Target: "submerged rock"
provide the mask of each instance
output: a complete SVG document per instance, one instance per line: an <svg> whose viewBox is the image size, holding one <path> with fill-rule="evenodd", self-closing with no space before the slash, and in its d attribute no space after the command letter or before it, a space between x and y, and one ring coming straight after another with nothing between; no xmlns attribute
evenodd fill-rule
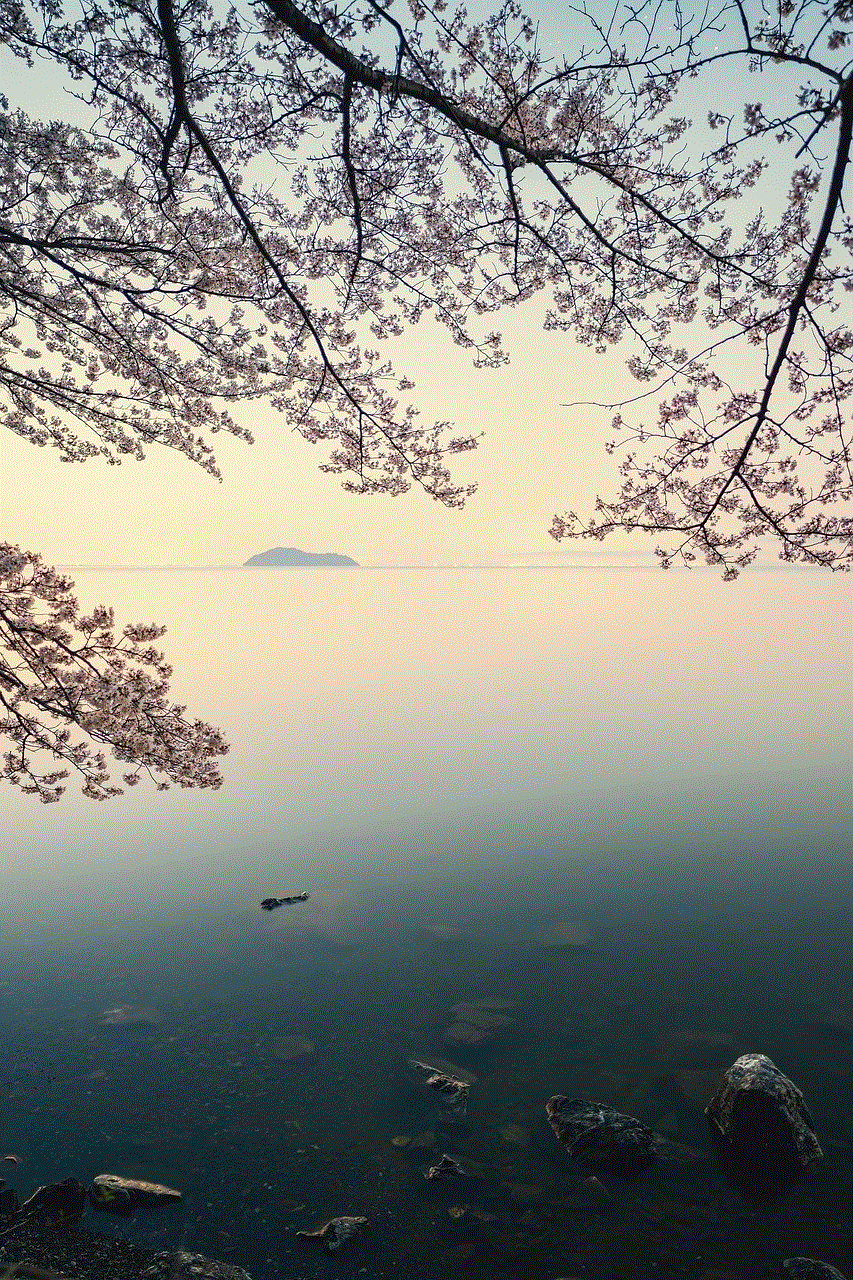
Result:
<svg viewBox="0 0 853 1280"><path fill-rule="evenodd" d="M329 1220L321 1227L313 1231L296 1231L296 1238L322 1241L325 1252L331 1253L337 1250L349 1239L360 1231L367 1223L367 1217L349 1216L343 1216Z"/></svg>
<svg viewBox="0 0 853 1280"><path fill-rule="evenodd" d="M754 1165L760 1162L773 1167L784 1161L803 1167L823 1154L814 1131L814 1124L801 1092L764 1054L743 1054L725 1073L717 1092L704 1111L734 1155Z"/></svg>
<svg viewBox="0 0 853 1280"><path fill-rule="evenodd" d="M98 1019L98 1025L105 1027L122 1028L129 1028L149 1026L153 1027L159 1025L161 1020L159 1013L153 1008L133 1005L121 1005L104 1011Z"/></svg>
<svg viewBox="0 0 853 1280"><path fill-rule="evenodd" d="M430 1090L440 1095L445 1105L459 1115L466 1114L470 1084L466 1081L446 1073L431 1065L415 1059L408 1059L407 1065L414 1077Z"/></svg>
<svg viewBox="0 0 853 1280"><path fill-rule="evenodd" d="M578 1204L589 1209L600 1209L606 1207L611 1200L611 1196L606 1187L594 1175L578 1183L574 1190L574 1195Z"/></svg>
<svg viewBox="0 0 853 1280"><path fill-rule="evenodd" d="M272 1053L279 1061L287 1062L293 1061L301 1057L313 1054L315 1048L314 1043L305 1037L298 1035L283 1035L274 1037L270 1041L270 1049Z"/></svg>
<svg viewBox="0 0 853 1280"><path fill-rule="evenodd" d="M76 1222L84 1212L86 1197L86 1189L76 1178L69 1178L57 1183L41 1186L21 1205L21 1211L28 1215L35 1214L52 1224Z"/></svg>
<svg viewBox="0 0 853 1280"><path fill-rule="evenodd" d="M96 1175L89 1190L89 1201L96 1211L113 1213L128 1217L140 1208L155 1208L178 1202L182 1199L182 1193L164 1185L123 1177L114 1173Z"/></svg>
<svg viewBox="0 0 853 1280"><path fill-rule="evenodd" d="M535 1183L522 1183L506 1181L500 1184L509 1194L511 1201L515 1203L529 1205L541 1203L544 1198L545 1191L543 1186Z"/></svg>
<svg viewBox="0 0 853 1280"><path fill-rule="evenodd" d="M566 1187L561 1193L559 1200L554 1201L563 1215L596 1215L609 1211L613 1204L613 1200L609 1191L597 1177L593 1176L584 1179L580 1179Z"/></svg>
<svg viewBox="0 0 853 1280"><path fill-rule="evenodd" d="M445 1042L474 1045L492 1038L497 1031L511 1024L513 1020L506 1015L506 1010L514 1008L511 1003L502 999L485 999L475 1002L460 1002L453 1006L454 1021L445 1031L444 1036Z"/></svg>
<svg viewBox="0 0 853 1280"><path fill-rule="evenodd" d="M410 1153L416 1152L421 1153L425 1150L433 1149L436 1145L436 1136L434 1131L426 1130L414 1136L406 1134L392 1137L391 1142L393 1146L399 1150L404 1150Z"/></svg>
<svg viewBox="0 0 853 1280"><path fill-rule="evenodd" d="M458 1162L446 1153L444 1153L436 1165L429 1167L425 1175L428 1181L435 1181L450 1176L458 1176L463 1174L464 1172Z"/></svg>
<svg viewBox="0 0 853 1280"><path fill-rule="evenodd" d="M152 1262L142 1273L146 1280L251 1280L247 1272L236 1266L208 1258L201 1254L178 1251L157 1253Z"/></svg>
<svg viewBox="0 0 853 1280"><path fill-rule="evenodd" d="M590 1101L556 1095L546 1103L546 1113L554 1133L575 1159L595 1169L625 1177L635 1177L656 1158L656 1141L654 1133L638 1120Z"/></svg>

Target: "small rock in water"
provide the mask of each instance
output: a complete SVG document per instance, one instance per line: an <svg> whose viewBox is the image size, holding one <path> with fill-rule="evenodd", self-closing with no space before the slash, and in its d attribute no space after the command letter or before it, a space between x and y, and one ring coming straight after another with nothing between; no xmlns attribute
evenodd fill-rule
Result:
<svg viewBox="0 0 853 1280"><path fill-rule="evenodd" d="M764 1054L744 1054L727 1070L717 1091L704 1111L735 1155L746 1159L753 1165L763 1162L773 1166L788 1159L803 1167L823 1154L815 1134L813 1121L800 1090Z"/></svg>
<svg viewBox="0 0 853 1280"><path fill-rule="evenodd" d="M581 1182L577 1190L579 1197L584 1198L591 1205L602 1205L611 1199L610 1194L597 1177L591 1176Z"/></svg>
<svg viewBox="0 0 853 1280"><path fill-rule="evenodd" d="M2 1157L3 1161L12 1164L21 1164L21 1158L17 1155L9 1153Z"/></svg>
<svg viewBox="0 0 853 1280"><path fill-rule="evenodd" d="M208 1258L201 1254L179 1251L157 1253L152 1262L142 1273L146 1280L251 1280L247 1272L238 1267Z"/></svg>
<svg viewBox="0 0 853 1280"><path fill-rule="evenodd" d="M69 1178L60 1182L39 1187L21 1206L22 1211L28 1215L35 1214L52 1223L68 1223L76 1221L80 1218L85 1208L86 1189L76 1178Z"/></svg>
<svg viewBox="0 0 853 1280"><path fill-rule="evenodd" d="M121 1005L104 1011L97 1021L100 1026L119 1028L128 1028L148 1026L159 1026L161 1019L159 1013L153 1008L131 1005Z"/></svg>
<svg viewBox="0 0 853 1280"><path fill-rule="evenodd" d="M597 1177L592 1176L585 1179L581 1179L568 1186L562 1194L558 1203L561 1211L573 1216L576 1214L595 1215L606 1212L612 1205L613 1201L609 1191Z"/></svg>
<svg viewBox="0 0 853 1280"><path fill-rule="evenodd" d="M455 1176L462 1175L464 1172L458 1162L446 1153L444 1153L437 1164L429 1168L425 1175L427 1180L434 1181L449 1176Z"/></svg>
<svg viewBox="0 0 853 1280"><path fill-rule="evenodd" d="M407 1065L426 1087L438 1093L448 1107L462 1115L466 1113L469 1090L469 1084L465 1081L447 1074L428 1064L415 1059L409 1059Z"/></svg>
<svg viewBox="0 0 853 1280"><path fill-rule="evenodd" d="M789 1280L845 1280L845 1276L833 1266L822 1261L804 1257L784 1259L782 1266Z"/></svg>
<svg viewBox="0 0 853 1280"><path fill-rule="evenodd" d="M294 1215L303 1212L306 1207L305 1202L286 1198L277 1200L277 1205L283 1212Z"/></svg>
<svg viewBox="0 0 853 1280"><path fill-rule="evenodd" d="M346 1241L359 1232L362 1227L366 1225L368 1220L364 1217L343 1216L329 1220L321 1227L313 1231L296 1231L296 1237L306 1239L322 1241L325 1252L331 1253L339 1249Z"/></svg>
<svg viewBox="0 0 853 1280"><path fill-rule="evenodd" d="M263 909L269 911L273 910L283 905L307 901L309 897L308 892L303 892L298 894L276 898L271 897L263 899L260 904Z"/></svg>
<svg viewBox="0 0 853 1280"><path fill-rule="evenodd" d="M182 1193L164 1185L123 1177L114 1173L96 1175L89 1190L90 1202L94 1210L129 1216L138 1209L159 1207L178 1202L182 1199Z"/></svg>
<svg viewBox="0 0 853 1280"><path fill-rule="evenodd" d="M624 1177L635 1177L655 1159L655 1134L637 1119L609 1109L598 1103L556 1095L546 1103L546 1112L550 1124L559 1141L566 1146L574 1158L597 1169Z"/></svg>

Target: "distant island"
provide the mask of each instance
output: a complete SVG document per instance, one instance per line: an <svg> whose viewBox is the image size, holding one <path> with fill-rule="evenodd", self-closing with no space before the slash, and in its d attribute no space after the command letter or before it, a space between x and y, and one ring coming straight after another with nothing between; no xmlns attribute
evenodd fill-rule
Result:
<svg viewBox="0 0 853 1280"><path fill-rule="evenodd" d="M245 567L359 567L356 561L346 556L333 553L313 553L290 547L286 548L278 547L253 556L243 563Z"/></svg>

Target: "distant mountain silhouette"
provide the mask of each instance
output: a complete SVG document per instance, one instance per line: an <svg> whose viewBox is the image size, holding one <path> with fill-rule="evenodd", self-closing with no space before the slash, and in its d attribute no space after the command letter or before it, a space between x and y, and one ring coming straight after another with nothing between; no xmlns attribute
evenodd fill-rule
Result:
<svg viewBox="0 0 853 1280"><path fill-rule="evenodd" d="M286 548L278 547L253 556L244 563L244 567L352 567L359 567L356 561L349 557L333 553L313 553L290 547Z"/></svg>

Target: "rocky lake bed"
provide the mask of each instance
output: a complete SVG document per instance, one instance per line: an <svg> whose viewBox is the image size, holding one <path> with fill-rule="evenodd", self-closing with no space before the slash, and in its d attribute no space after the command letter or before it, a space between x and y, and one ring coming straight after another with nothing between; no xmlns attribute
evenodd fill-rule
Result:
<svg viewBox="0 0 853 1280"><path fill-rule="evenodd" d="M388 1061L400 1034L383 1022L354 1044L335 1037L333 1020L320 1030L306 1008L297 1024L315 1038L266 1018L241 1039L234 1013L215 1037L209 1016L177 1031L174 1017L150 1004L115 1004L93 1019L79 1073L34 1074L48 1109L59 1116L65 1098L91 1099L140 1066L172 1063L170 1088L159 1105L152 1091L142 1132L128 1133L116 1114L97 1145L118 1172L93 1174L85 1184L73 1176L26 1193L29 1157L7 1153L0 1195L0 1262L19 1267L15 1274L98 1280L193 1276L212 1280L321 1275L330 1264L344 1275L393 1264L427 1280L437 1268L460 1267L473 1276L695 1276L699 1280L836 1280L821 1268L844 1263L840 1197L828 1190L851 1160L851 1144L835 1122L823 1150L804 1093L765 1054L734 1054L735 1036L715 1028L669 1031L659 1040L665 1062L647 1079L591 1064L591 1052L627 1008L580 1005L571 1026L590 1048L578 1077L596 1085L592 1096L557 1094L529 1101L536 1072L524 1079L526 1004L519 996L472 993L435 1010L432 1035L416 1031L416 1044L433 1043L440 1051ZM201 1218L190 1166L183 1165L189 1194L155 1178L175 1159L175 1117L206 1089L211 1100L204 1142L221 1170L232 1169L232 1184L219 1183L215 1232L195 1231L192 1249L176 1247ZM746 1234L761 1238L765 1270L745 1276L736 1242ZM353 974L357 957L334 949L327 956L329 977ZM241 1188L233 1179L238 1158L243 1168L266 1166ZM561 963L578 964L577 942L566 942ZM374 1091L366 1117L358 1112L370 1080ZM829 1257L803 1262L817 1241ZM350 1009L355 987L347 985L340 1012ZM17 1097L34 1092L19 1071ZM254 1126L266 1102L263 1144ZM184 1046L185 1067L177 1070L176 1042Z"/></svg>

